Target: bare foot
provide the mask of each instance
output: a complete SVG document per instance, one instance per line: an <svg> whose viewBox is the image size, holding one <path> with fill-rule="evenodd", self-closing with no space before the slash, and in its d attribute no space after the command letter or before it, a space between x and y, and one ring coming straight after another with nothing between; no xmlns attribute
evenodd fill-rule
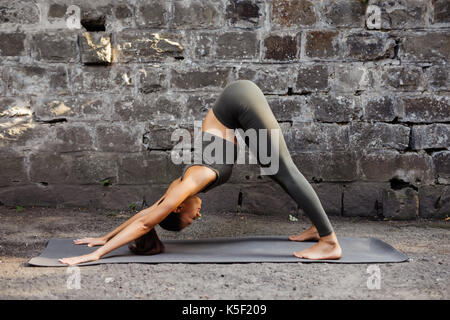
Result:
<svg viewBox="0 0 450 320"><path fill-rule="evenodd" d="M334 232L329 235L319 239L318 243L304 250L298 252L294 252L294 256L301 258L316 260L328 259L332 260L341 258L342 254L342 250L337 240L335 233Z"/></svg>
<svg viewBox="0 0 450 320"><path fill-rule="evenodd" d="M304 241L313 240L318 241L320 237L318 232L314 225L302 233L297 235L289 236L289 240L294 241Z"/></svg>

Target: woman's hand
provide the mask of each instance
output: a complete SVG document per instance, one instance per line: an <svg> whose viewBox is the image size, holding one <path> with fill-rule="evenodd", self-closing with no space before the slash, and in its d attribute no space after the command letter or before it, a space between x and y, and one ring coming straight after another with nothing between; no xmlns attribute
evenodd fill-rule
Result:
<svg viewBox="0 0 450 320"><path fill-rule="evenodd" d="M67 264L70 266L81 263L95 261L99 260L100 257L97 254L93 253L75 257L65 258L59 259L59 263L60 262L63 264Z"/></svg>
<svg viewBox="0 0 450 320"><path fill-rule="evenodd" d="M103 245L108 241L104 238L81 238L83 239L78 239L74 240L74 244L88 244L88 247L99 246L99 245L102 246Z"/></svg>

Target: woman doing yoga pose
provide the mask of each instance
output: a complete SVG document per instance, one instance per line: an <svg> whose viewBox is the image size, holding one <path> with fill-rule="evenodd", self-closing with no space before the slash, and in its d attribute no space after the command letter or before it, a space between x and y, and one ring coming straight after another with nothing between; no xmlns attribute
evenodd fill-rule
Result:
<svg viewBox="0 0 450 320"><path fill-rule="evenodd" d="M128 243L130 250L137 254L156 254L164 251L164 246L157 236L154 227L158 224L165 229L173 231L180 231L201 216L200 212L202 201L197 195L200 191L204 193L226 182L230 177L233 165L225 160L220 163L196 163L187 165L184 169L182 176L172 182L163 196L152 206L139 212L114 230L103 237L97 238L87 238L75 240L74 244L102 245L96 251L82 256L59 259L61 263L70 265L97 260L106 254ZM287 148L283 135L279 134L275 141L271 140L272 136L267 133L266 147L258 135L258 143L250 144L245 141L253 154L257 156L257 160L261 167L265 167L260 160L258 149L262 146L270 150L275 142L278 147L278 171L268 176L280 185L308 216L313 225L301 234L288 237L293 241L317 240L317 243L304 250L294 253L296 257L316 260L325 259L340 259L342 251L334 231L317 195L311 185L300 172L294 163ZM250 80L237 80L226 86L202 122L202 136L223 140L224 150L230 146L234 149L235 161L237 152L237 138L232 132L237 129L262 131L269 133L273 129L281 131L280 127L260 88ZM207 139L202 139L205 148Z"/></svg>

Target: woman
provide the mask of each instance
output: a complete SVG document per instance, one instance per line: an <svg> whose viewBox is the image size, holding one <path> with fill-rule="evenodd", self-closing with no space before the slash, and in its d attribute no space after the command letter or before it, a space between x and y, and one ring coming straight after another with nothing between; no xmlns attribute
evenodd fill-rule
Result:
<svg viewBox="0 0 450 320"><path fill-rule="evenodd" d="M60 262L69 265L98 260L104 255L134 240L128 247L137 254L154 254L163 252L164 246L159 240L154 229L157 224L168 230L178 231L189 225L200 216L201 199L196 196L199 192L205 192L224 183L229 179L233 165L224 160L223 164L202 162L201 164L191 164L186 166L182 176L172 182L164 195L151 207L141 211L107 235L101 238L86 238L74 241L75 244L102 245L99 249L89 254L77 257L59 259ZM236 129L266 129L268 133L272 129L282 131L260 88L250 80L237 80L226 86L202 122L202 137L216 136L214 138L223 140L224 151L228 144L233 146L236 161L237 140L233 132ZM277 182L305 212L312 222L312 226L303 233L288 237L292 241L316 240L318 242L305 250L293 253L296 257L316 260L323 259L340 259L342 251L332 227L315 191L295 165L288 151L283 135L279 134L277 141L271 141L271 136L267 134L268 151L274 143L278 143L279 152L279 167L277 172L268 177ZM245 141L261 166L259 154L254 145ZM203 148L208 144L207 139L203 138Z"/></svg>

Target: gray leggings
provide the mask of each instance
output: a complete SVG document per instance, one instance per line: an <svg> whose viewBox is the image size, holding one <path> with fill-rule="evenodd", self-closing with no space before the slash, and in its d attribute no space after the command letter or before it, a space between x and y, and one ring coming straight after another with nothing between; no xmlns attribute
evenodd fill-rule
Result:
<svg viewBox="0 0 450 320"><path fill-rule="evenodd" d="M251 81L247 80L238 80L227 85L215 102L212 108L215 116L222 124L231 129L235 129L242 128L244 131L250 128L257 129L266 129L269 134L270 129L279 129L279 169L277 173L269 176L272 180L276 181L303 210L308 216L317 229L320 236L325 236L332 233L333 229L327 216L316 193L310 184L298 169L291 157L279 125L267 101L259 87ZM252 150L253 144L249 144L246 139L245 141L250 150L256 157L261 166L258 150ZM268 135L267 140L268 145L266 150L270 150L270 136ZM260 145L258 140L257 146Z"/></svg>

